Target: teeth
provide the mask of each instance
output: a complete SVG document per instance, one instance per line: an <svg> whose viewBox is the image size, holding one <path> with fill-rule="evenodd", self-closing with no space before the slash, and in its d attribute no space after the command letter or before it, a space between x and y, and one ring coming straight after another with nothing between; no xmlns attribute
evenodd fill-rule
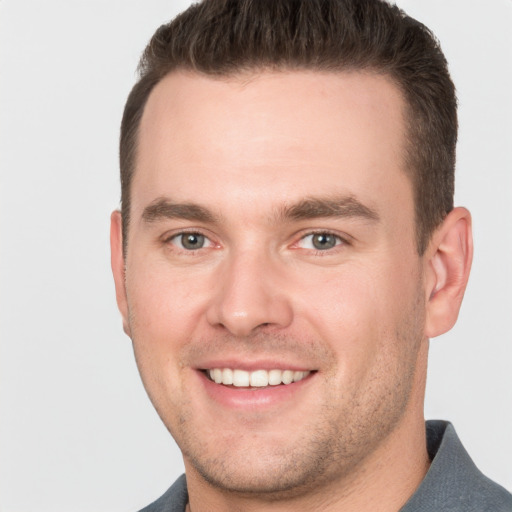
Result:
<svg viewBox="0 0 512 512"><path fill-rule="evenodd" d="M222 370L222 383L226 385L232 385L233 383L233 371L230 369L226 369Z"/></svg>
<svg viewBox="0 0 512 512"><path fill-rule="evenodd" d="M274 386L282 384L287 385L302 380L310 374L310 371L298 371L274 369L269 371L265 370L258 370L250 372L238 369L234 369L224 368L226 369L215 368L206 371L211 380L218 384L228 385L232 385L236 387L261 387Z"/></svg>
<svg viewBox="0 0 512 512"><path fill-rule="evenodd" d="M289 370L285 370L282 375L282 381L285 385L289 384L293 381L294 373L293 371Z"/></svg>
<svg viewBox="0 0 512 512"><path fill-rule="evenodd" d="M280 370L270 370L268 373L268 384L271 385L277 385L281 384L282 380L282 371Z"/></svg>
<svg viewBox="0 0 512 512"><path fill-rule="evenodd" d="M269 379L268 376L268 372L264 370L259 370L257 371L251 372L250 377L250 383L251 387L264 387L268 386Z"/></svg>
<svg viewBox="0 0 512 512"><path fill-rule="evenodd" d="M295 371L293 377L293 381L296 382L300 381L301 380L307 376L309 372Z"/></svg>
<svg viewBox="0 0 512 512"><path fill-rule="evenodd" d="M233 373L233 385L237 387L248 387L250 382L250 376L249 372L241 370L234 370Z"/></svg>

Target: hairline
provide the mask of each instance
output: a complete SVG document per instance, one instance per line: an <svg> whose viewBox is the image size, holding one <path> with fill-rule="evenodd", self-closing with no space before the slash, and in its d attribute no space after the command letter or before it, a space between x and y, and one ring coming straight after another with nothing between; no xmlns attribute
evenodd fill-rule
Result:
<svg viewBox="0 0 512 512"><path fill-rule="evenodd" d="M132 158L129 167L129 185L127 191L126 204L121 204L123 239L123 254L126 259L128 240L128 234L131 215L131 201L132 187L137 167L140 139L140 129L148 101L156 87L169 76L182 73L186 75L203 77L228 83L237 82L246 85L264 74L297 73L301 72L322 75L359 73L380 76L385 79L396 88L402 100L403 141L401 169L409 180L412 188L414 211L414 221L417 252L422 257L432 233L424 233L420 220L418 191L419 187L418 180L419 174L414 163L414 150L417 134L414 128L414 120L417 115L404 87L391 71L384 66L372 65L343 64L338 67L296 65L283 63L246 66L209 72L183 63L171 67L159 76L146 75L141 78L139 83L145 81L154 82L140 107L136 121L131 127L133 142Z"/></svg>

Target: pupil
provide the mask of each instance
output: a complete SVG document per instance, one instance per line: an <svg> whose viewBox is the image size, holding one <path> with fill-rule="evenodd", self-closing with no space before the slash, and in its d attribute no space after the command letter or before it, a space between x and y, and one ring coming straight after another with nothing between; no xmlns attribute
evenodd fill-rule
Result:
<svg viewBox="0 0 512 512"><path fill-rule="evenodd" d="M332 248L336 245L336 240L334 236L327 234L317 234L313 236L313 244L316 249L324 250Z"/></svg>
<svg viewBox="0 0 512 512"><path fill-rule="evenodd" d="M192 250L200 248L204 245L204 236L199 234L188 234L183 237L182 242L184 248Z"/></svg>

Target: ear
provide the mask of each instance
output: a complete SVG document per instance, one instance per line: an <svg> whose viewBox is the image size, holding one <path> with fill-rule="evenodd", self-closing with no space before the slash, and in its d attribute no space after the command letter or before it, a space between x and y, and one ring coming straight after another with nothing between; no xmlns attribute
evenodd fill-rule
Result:
<svg viewBox="0 0 512 512"><path fill-rule="evenodd" d="M432 237L426 255L426 272L427 314L425 328L427 337L431 338L444 333L452 328L457 319L469 276L473 253L473 244L471 226L471 215L467 209L459 207L451 211Z"/></svg>
<svg viewBox="0 0 512 512"><path fill-rule="evenodd" d="M122 220L120 211L116 210L111 215L110 239L111 251L111 265L115 284L117 305L122 316L124 332L129 336L131 335L128 319L128 306L126 294L125 277L125 263L123 253Z"/></svg>

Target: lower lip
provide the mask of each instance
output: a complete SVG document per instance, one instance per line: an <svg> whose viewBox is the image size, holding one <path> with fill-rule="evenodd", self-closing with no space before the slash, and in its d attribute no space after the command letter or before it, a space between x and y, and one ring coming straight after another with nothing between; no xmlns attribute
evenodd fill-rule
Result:
<svg viewBox="0 0 512 512"><path fill-rule="evenodd" d="M310 384L315 375L313 372L300 381L285 385L270 386L262 388L242 388L217 384L211 380L201 371L197 371L204 387L207 393L214 401L223 406L233 409L259 409L270 406L282 404L293 399Z"/></svg>

